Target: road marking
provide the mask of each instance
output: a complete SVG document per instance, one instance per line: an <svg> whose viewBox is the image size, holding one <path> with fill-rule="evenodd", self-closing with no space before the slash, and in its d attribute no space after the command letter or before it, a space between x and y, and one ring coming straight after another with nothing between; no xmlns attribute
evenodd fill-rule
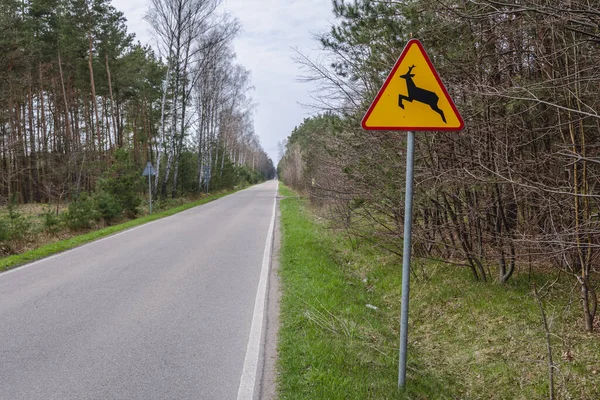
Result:
<svg viewBox="0 0 600 400"><path fill-rule="evenodd" d="M278 181L273 204L272 216L267 236L263 258L261 273L256 297L251 329L245 358L244 365L237 397L238 400L250 400L254 398L259 359L261 347L267 284L270 266L275 217L276 213L276 203L278 187Z"/></svg>
<svg viewBox="0 0 600 400"><path fill-rule="evenodd" d="M126 229L120 232L115 233L105 237L97 239L92 241L61 252L55 254L11 269L4 271L0 271L0 278L8 275L15 272L20 271L38 264L55 258L60 257L68 253L77 251L91 245L115 238L115 237L126 234L136 230L164 220L179 214L175 214L170 216L161 218L141 225Z"/></svg>
<svg viewBox="0 0 600 400"><path fill-rule="evenodd" d="M64 255L68 253L80 250L84 248L104 241L109 240L121 235L128 234L138 229L144 228L156 223L165 221L173 217L180 216L185 213L190 212L199 207L210 204L230 196L233 196L247 190L252 190L257 186L252 186L252 187L236 192L212 201L180 212L175 214L152 221L109 235L78 246L52 255L5 271L0 271L0 279L3 277L15 272L20 271L38 264Z"/></svg>

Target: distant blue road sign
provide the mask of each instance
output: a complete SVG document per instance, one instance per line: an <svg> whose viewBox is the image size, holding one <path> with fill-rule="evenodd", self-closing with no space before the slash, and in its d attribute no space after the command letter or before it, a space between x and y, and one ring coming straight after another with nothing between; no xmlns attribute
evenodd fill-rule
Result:
<svg viewBox="0 0 600 400"><path fill-rule="evenodd" d="M156 172L152 165L152 164L149 160L142 174L144 176L155 176L156 174Z"/></svg>

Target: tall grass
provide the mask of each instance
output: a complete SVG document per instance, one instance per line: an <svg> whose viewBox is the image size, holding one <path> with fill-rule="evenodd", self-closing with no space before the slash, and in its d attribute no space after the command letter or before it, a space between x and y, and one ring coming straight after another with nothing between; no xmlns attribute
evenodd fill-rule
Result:
<svg viewBox="0 0 600 400"><path fill-rule="evenodd" d="M278 393L282 399L545 399L549 394L546 342L540 311L531 290L532 281L527 274L517 275L511 284L503 286L473 282L467 270L422 260L413 260L411 291L407 388L403 391L397 390L401 268L398 259L365 243L358 242L351 246L345 238L328 228L325 221L315 217L303 199L281 185L281 208L282 242L280 265L282 284L281 325L279 341L279 370ZM557 282L549 289L544 274L533 278L543 290L545 310L549 320L556 367L556 394L561 399L600 399L600 336L583 333L578 318L577 294L572 292L567 280Z"/></svg>

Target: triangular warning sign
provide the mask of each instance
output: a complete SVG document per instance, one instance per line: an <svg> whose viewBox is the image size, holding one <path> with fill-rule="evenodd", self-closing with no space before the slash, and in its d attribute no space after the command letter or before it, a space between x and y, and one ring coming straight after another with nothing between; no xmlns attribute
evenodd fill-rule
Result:
<svg viewBox="0 0 600 400"><path fill-rule="evenodd" d="M464 122L433 66L422 45L418 40L414 39L409 41L378 94L362 121L362 127L367 130L408 130L412 131L427 130L445 130L454 131L463 130Z"/></svg>

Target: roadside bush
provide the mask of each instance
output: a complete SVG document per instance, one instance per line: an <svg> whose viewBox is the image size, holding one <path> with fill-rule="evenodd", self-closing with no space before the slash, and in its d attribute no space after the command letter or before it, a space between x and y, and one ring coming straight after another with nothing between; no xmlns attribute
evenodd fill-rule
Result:
<svg viewBox="0 0 600 400"><path fill-rule="evenodd" d="M0 256L7 254L10 254L10 250L11 248L9 238L10 240L10 225L8 217L0 217Z"/></svg>
<svg viewBox="0 0 600 400"><path fill-rule="evenodd" d="M45 231L49 233L55 233L59 231L61 227L61 219L51 207L43 215L43 226Z"/></svg>
<svg viewBox="0 0 600 400"><path fill-rule="evenodd" d="M129 159L129 153L125 150L119 149L114 152L115 162L108 171L104 173L98 184L98 189L111 195L116 200L127 217L134 218L139 212L139 207L143 201L139 195L143 191L144 185L144 179L141 175L141 173Z"/></svg>
<svg viewBox="0 0 600 400"><path fill-rule="evenodd" d="M0 217L0 243L4 242L10 239L10 224L8 218L4 217Z"/></svg>
<svg viewBox="0 0 600 400"><path fill-rule="evenodd" d="M168 198L160 198L153 202L153 209L156 210L166 210L180 206L186 203L186 200L182 198L174 198L176 199Z"/></svg>
<svg viewBox="0 0 600 400"><path fill-rule="evenodd" d="M123 208L119 201L111 194L105 191L100 191L95 194L94 199L94 203L97 214L100 217L107 223L110 223L117 220L121 217L123 212Z"/></svg>
<svg viewBox="0 0 600 400"><path fill-rule="evenodd" d="M0 253L5 254L11 254L19 245L28 241L32 235L32 223L24 217L17 211L14 203L10 203L8 206L8 214L0 217Z"/></svg>
<svg viewBox="0 0 600 400"><path fill-rule="evenodd" d="M197 153L189 150L183 150L180 155L177 192L179 196L183 196L186 194L194 192L198 187L197 171L198 159ZM145 185L147 188L147 176L145 179Z"/></svg>
<svg viewBox="0 0 600 400"><path fill-rule="evenodd" d="M241 185L248 184L256 184L262 181L262 176L257 172L250 169L246 165L239 167L237 172L239 177L239 182Z"/></svg>
<svg viewBox="0 0 600 400"><path fill-rule="evenodd" d="M75 197L71 203L69 204L67 212L63 214L66 225L72 230L89 229L91 226L91 222L99 218L94 208L94 201L85 192Z"/></svg>
<svg viewBox="0 0 600 400"><path fill-rule="evenodd" d="M13 241L20 242L24 241L28 239L31 233L32 225L22 214L18 212L15 205L11 203L8 207L9 235L9 240Z"/></svg>
<svg viewBox="0 0 600 400"><path fill-rule="evenodd" d="M213 190L229 189L233 189L235 185L239 184L239 177L237 174L236 168L227 156L223 163L223 167L220 173L212 177L211 185Z"/></svg>

